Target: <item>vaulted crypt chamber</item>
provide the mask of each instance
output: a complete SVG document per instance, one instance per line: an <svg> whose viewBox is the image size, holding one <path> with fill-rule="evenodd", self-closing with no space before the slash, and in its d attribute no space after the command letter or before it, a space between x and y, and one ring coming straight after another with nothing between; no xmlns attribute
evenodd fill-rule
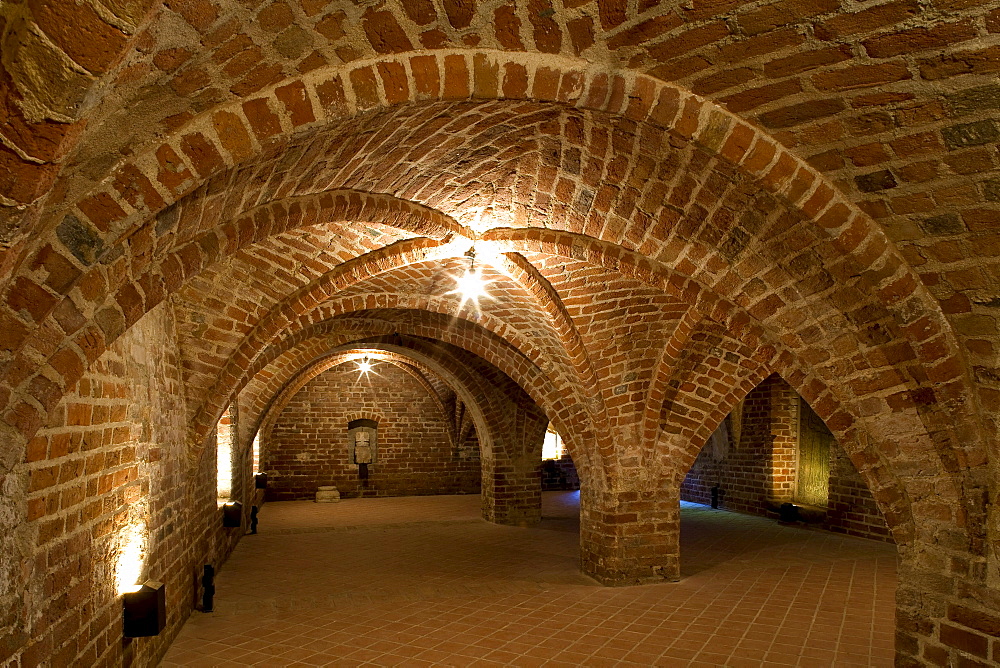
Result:
<svg viewBox="0 0 1000 668"><path fill-rule="evenodd" d="M656 606L695 585L713 602L713 573L740 580L726 542L685 530L727 517L701 506L716 496L728 510L771 516L787 503L816 520L794 528L771 522L733 531L788 545L786 529L814 542L795 577L828 568L830 583L849 580L824 545L858 545L896 592L877 607L848 591L840 600L887 624L884 652L900 665L984 665L999 661L997 451L1000 163L996 81L1000 12L995 1L749 2L490 1L69 0L0 5L0 665L150 665L163 659L185 627L224 619L202 614L206 564L218 567L220 607L254 589L223 586L247 560L282 542L265 534L268 513L336 485L340 505L479 496L475 517L433 528L435 546L484 580L462 580L462 592L504 594L498 574L516 575L535 628L548 628L541 614L595 618L631 635L635 604L665 616L643 639L702 637ZM560 437L575 474L547 465L580 508L553 520L541 453L549 429ZM162 595L158 635L126 637L122 617L134 594ZM810 605L810 583L767 574L768 605ZM256 584L294 589L327 611L292 571ZM577 660L603 656L632 637L616 635ZM450 565L415 559L440 583ZM264 519L260 536L246 536L255 506ZM351 565L383 552L373 540ZM559 589L561 605L532 595ZM301 530L303 546L324 539Z"/></svg>

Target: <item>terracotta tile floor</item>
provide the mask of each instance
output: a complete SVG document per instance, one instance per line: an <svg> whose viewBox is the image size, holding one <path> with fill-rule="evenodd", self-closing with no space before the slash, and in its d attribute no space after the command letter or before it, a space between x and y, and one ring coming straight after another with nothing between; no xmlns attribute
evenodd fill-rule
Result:
<svg viewBox="0 0 1000 668"><path fill-rule="evenodd" d="M260 512L260 534L246 537L218 574L215 613L194 613L165 657L162 666L735 666L892 666L896 550L890 545L779 525L774 521L682 504L682 580L677 583L621 588L601 587L578 571L577 493L545 493L542 525L531 529L497 526L479 520L479 496L350 499L334 505L305 502L268 503Z"/></svg>

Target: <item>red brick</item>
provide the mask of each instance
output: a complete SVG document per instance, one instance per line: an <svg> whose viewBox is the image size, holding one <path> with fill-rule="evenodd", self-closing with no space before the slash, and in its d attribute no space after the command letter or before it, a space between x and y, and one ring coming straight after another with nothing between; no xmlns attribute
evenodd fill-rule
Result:
<svg viewBox="0 0 1000 668"><path fill-rule="evenodd" d="M469 71L465 58L460 55L449 55L444 58L444 85L441 99L463 99L470 96L469 81Z"/></svg>
<svg viewBox="0 0 1000 668"><path fill-rule="evenodd" d="M244 102L242 107L250 126L259 141L277 135L282 131L279 117L271 109L266 98L260 98Z"/></svg>
<svg viewBox="0 0 1000 668"><path fill-rule="evenodd" d="M121 56L129 37L119 29L105 22L89 4L70 2L43 2L39 0L33 0L29 4L30 9L39 26L54 43L78 63L94 74L104 74Z"/></svg>
<svg viewBox="0 0 1000 668"><path fill-rule="evenodd" d="M393 16L391 12L368 9L365 13L363 21L364 30L373 49L378 53L399 53L411 51L413 47L406 35Z"/></svg>
<svg viewBox="0 0 1000 668"><path fill-rule="evenodd" d="M359 108L364 109L373 107L379 105L381 101L378 94L378 89L377 80L373 69L369 67L353 70L350 74L350 81L355 93L356 100Z"/></svg>
<svg viewBox="0 0 1000 668"><path fill-rule="evenodd" d="M232 157L235 162L249 157L253 152L252 141L240 115L230 112L221 110L213 113L213 124L222 146Z"/></svg>
<svg viewBox="0 0 1000 668"><path fill-rule="evenodd" d="M494 13L494 24L493 29L497 40L504 49L517 51L524 50L524 46L520 36L520 30L521 22L513 5L505 5L496 9Z"/></svg>
<svg viewBox="0 0 1000 668"><path fill-rule="evenodd" d="M200 176L204 177L224 166L225 162L215 145L201 133L192 133L182 137L180 143L181 149L190 160L192 165Z"/></svg>
<svg viewBox="0 0 1000 668"><path fill-rule="evenodd" d="M988 654L988 639L982 636L949 624L941 624L940 631L941 642L950 647L964 651L983 658L987 658Z"/></svg>
<svg viewBox="0 0 1000 668"><path fill-rule="evenodd" d="M527 7L527 16L533 27L533 39L535 47L541 52L555 54L560 52L562 41L562 31L560 26L552 17L555 11L551 0L528 0Z"/></svg>
<svg viewBox="0 0 1000 668"><path fill-rule="evenodd" d="M389 62L387 63L379 63L377 69L382 82L382 86L385 97L388 104L398 104L409 100L410 96L406 74L403 64Z"/></svg>
<svg viewBox="0 0 1000 668"><path fill-rule="evenodd" d="M820 90L849 90L886 84L912 78L906 65L902 63L885 63L877 65L858 65L834 71L813 75L812 82Z"/></svg>
<svg viewBox="0 0 1000 668"><path fill-rule="evenodd" d="M286 108L293 126L298 127L312 122L316 120L309 97L304 84L299 82L275 88L275 96Z"/></svg>

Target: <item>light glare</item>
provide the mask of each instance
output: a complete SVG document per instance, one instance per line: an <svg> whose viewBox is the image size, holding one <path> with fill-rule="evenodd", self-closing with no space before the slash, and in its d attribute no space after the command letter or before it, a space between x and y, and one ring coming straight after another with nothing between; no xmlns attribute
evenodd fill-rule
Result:
<svg viewBox="0 0 1000 668"><path fill-rule="evenodd" d="M459 311L463 308L467 302L471 302L474 309L479 312L479 300L483 298L489 298L486 288L489 282L484 279L480 270L473 267L468 269L463 275L454 277L456 284L456 288L447 294L458 294L460 297Z"/></svg>
<svg viewBox="0 0 1000 668"><path fill-rule="evenodd" d="M486 295L485 284L480 271L475 269L470 269L462 276L457 279L457 290L462 296L464 301L478 301L479 298Z"/></svg>

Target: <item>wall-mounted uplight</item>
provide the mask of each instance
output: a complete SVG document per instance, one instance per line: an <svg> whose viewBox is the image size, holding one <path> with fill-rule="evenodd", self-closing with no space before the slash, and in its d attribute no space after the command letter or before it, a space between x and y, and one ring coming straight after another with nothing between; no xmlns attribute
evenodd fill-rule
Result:
<svg viewBox="0 0 1000 668"><path fill-rule="evenodd" d="M156 636L165 628L166 620L165 591L163 582L148 581L141 585L136 585L132 591L123 594L123 635L128 638Z"/></svg>
<svg viewBox="0 0 1000 668"><path fill-rule="evenodd" d="M471 247L465 255L469 260L469 264L464 274L455 277L456 289L448 294L459 294L461 298L460 310L466 302L471 302L478 311L480 298L487 297L486 287L488 283L483 277L481 268L477 268L475 264L475 248Z"/></svg>
<svg viewBox="0 0 1000 668"><path fill-rule="evenodd" d="M242 522L242 510L243 504L238 501L229 501L223 505L223 527L228 528L237 528L241 526Z"/></svg>

